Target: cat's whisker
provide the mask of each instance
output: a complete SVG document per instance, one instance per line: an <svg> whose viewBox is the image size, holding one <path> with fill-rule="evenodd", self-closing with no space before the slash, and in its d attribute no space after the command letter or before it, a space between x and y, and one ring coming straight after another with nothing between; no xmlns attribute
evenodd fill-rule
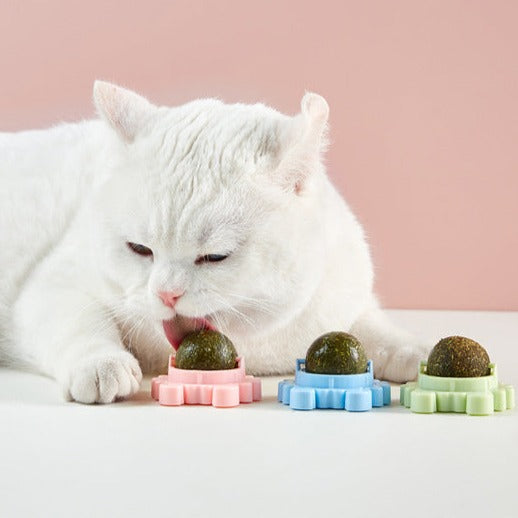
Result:
<svg viewBox="0 0 518 518"><path fill-rule="evenodd" d="M216 326L216 328L221 331L221 332L226 331L227 325L225 320L223 316L215 314L213 316Z"/></svg>
<svg viewBox="0 0 518 518"><path fill-rule="evenodd" d="M234 316L242 323L243 323L257 331L258 326L254 319L241 311L223 298L223 295L241 297L245 300L242 305L247 306L267 314L273 314L273 308L269 308L263 301L246 296L237 294L227 291L223 292L214 286L209 284L205 291L214 299L219 307L218 311L225 312ZM223 314L214 312L216 313L212 313L212 318L223 317Z"/></svg>
<svg viewBox="0 0 518 518"><path fill-rule="evenodd" d="M256 309L266 314L275 314L276 310L272 305L270 301L266 299L261 299L256 297L252 297L225 290L218 289L215 285L208 284L212 294L218 296L218 300L225 303L228 307L228 303L221 298L222 295L224 295L238 300L242 305L247 306L251 308Z"/></svg>
<svg viewBox="0 0 518 518"><path fill-rule="evenodd" d="M232 306L227 302L217 293L213 293L214 298L219 302L219 304L223 305L224 310L232 313L239 319L246 324L256 329L257 327L254 321L249 317L243 313Z"/></svg>
<svg viewBox="0 0 518 518"><path fill-rule="evenodd" d="M134 314L128 314L120 326L122 332L121 341L131 349L132 345L132 341L135 336L136 332L146 319L146 317L140 315Z"/></svg>
<svg viewBox="0 0 518 518"><path fill-rule="evenodd" d="M246 296L226 291L221 293L235 299L243 306L251 308L259 311L266 314L275 314L275 308L265 299L260 299Z"/></svg>
<svg viewBox="0 0 518 518"><path fill-rule="evenodd" d="M139 319L134 322L131 328L129 333L127 333L127 342L123 338L123 343L125 343L130 351L133 349L133 339L138 336L138 332L139 334L140 330L146 319L146 317L142 316Z"/></svg>

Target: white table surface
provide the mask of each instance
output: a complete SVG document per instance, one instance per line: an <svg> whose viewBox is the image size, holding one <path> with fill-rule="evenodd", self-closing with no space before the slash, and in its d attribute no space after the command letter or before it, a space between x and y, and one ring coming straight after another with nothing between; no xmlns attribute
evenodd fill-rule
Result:
<svg viewBox="0 0 518 518"><path fill-rule="evenodd" d="M276 402L277 378L263 379L264 401L231 409L216 409L209 407L161 407L149 398L149 379L145 379L141 392L131 401L105 406L90 406L64 402L54 381L31 374L0 369L0 517L93 517L185 517L254 516L375 517L518 517L518 415L516 409L484 417L450 414L417 415L398 405L399 387L393 387L392 406L364 413L327 410L296 412ZM483 343L498 366L500 381L518 386L518 313L391 310L393 320L434 341L451 334L463 334Z"/></svg>

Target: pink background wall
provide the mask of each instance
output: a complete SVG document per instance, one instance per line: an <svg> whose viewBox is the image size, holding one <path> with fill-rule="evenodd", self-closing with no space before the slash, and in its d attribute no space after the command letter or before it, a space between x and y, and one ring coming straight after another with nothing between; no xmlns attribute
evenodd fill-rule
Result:
<svg viewBox="0 0 518 518"><path fill-rule="evenodd" d="M263 101L291 114L296 111L305 88L325 95L331 107L332 146L328 158L330 173L366 227L377 266L377 289L387 307L518 309L518 217L518 1L424 1L406 0L357 2L335 1L152 1L146 2L57 0L50 2L2 2L0 9L0 131L43 126L59 121L92 116L91 89L94 78L108 79L140 91L159 104L180 103L199 96L217 96L227 101Z"/></svg>

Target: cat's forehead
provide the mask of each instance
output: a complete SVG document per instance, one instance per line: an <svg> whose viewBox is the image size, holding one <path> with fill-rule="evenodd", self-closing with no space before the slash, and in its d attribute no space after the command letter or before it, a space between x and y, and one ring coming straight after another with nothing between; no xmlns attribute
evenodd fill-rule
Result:
<svg viewBox="0 0 518 518"><path fill-rule="evenodd" d="M236 104L229 105L212 99L194 101L179 107L165 110L156 127L157 158L161 160L164 167L175 169L186 168L192 173L209 170L218 173L228 173L233 168L252 166L275 156L278 150L282 123L286 117L274 110L261 104L254 105Z"/></svg>
<svg viewBox="0 0 518 518"><path fill-rule="evenodd" d="M240 241L248 231L259 202L252 191L235 185L231 187L211 181L199 183L191 178L186 177L184 181L170 182L166 189L148 189L144 209L140 216L145 222L147 229L146 233L155 237L160 241L182 245L200 246L207 242L224 245L225 242Z"/></svg>
<svg viewBox="0 0 518 518"><path fill-rule="evenodd" d="M135 184L132 190L142 203L141 219L145 213L149 234L154 234L161 240L184 242L200 242L211 240L237 239L246 234L258 206L265 202L255 189L251 172L270 167L277 154L279 128L284 116L272 109L261 105L227 105L215 100L204 100L193 102L175 109L166 109L161 121L156 121L156 126L141 144L141 149L135 163Z"/></svg>

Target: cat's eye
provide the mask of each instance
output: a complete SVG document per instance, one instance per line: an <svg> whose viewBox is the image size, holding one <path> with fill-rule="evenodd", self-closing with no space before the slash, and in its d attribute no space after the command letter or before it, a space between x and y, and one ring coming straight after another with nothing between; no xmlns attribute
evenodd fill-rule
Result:
<svg viewBox="0 0 518 518"><path fill-rule="evenodd" d="M127 246L135 253L139 255L146 256L153 256L153 253L151 249L143 245L135 243L129 242L127 242Z"/></svg>
<svg viewBox="0 0 518 518"><path fill-rule="evenodd" d="M208 255L200 256L195 260L195 264L210 263L218 262L222 261L227 258L229 254L224 255L222 254L206 254Z"/></svg>

